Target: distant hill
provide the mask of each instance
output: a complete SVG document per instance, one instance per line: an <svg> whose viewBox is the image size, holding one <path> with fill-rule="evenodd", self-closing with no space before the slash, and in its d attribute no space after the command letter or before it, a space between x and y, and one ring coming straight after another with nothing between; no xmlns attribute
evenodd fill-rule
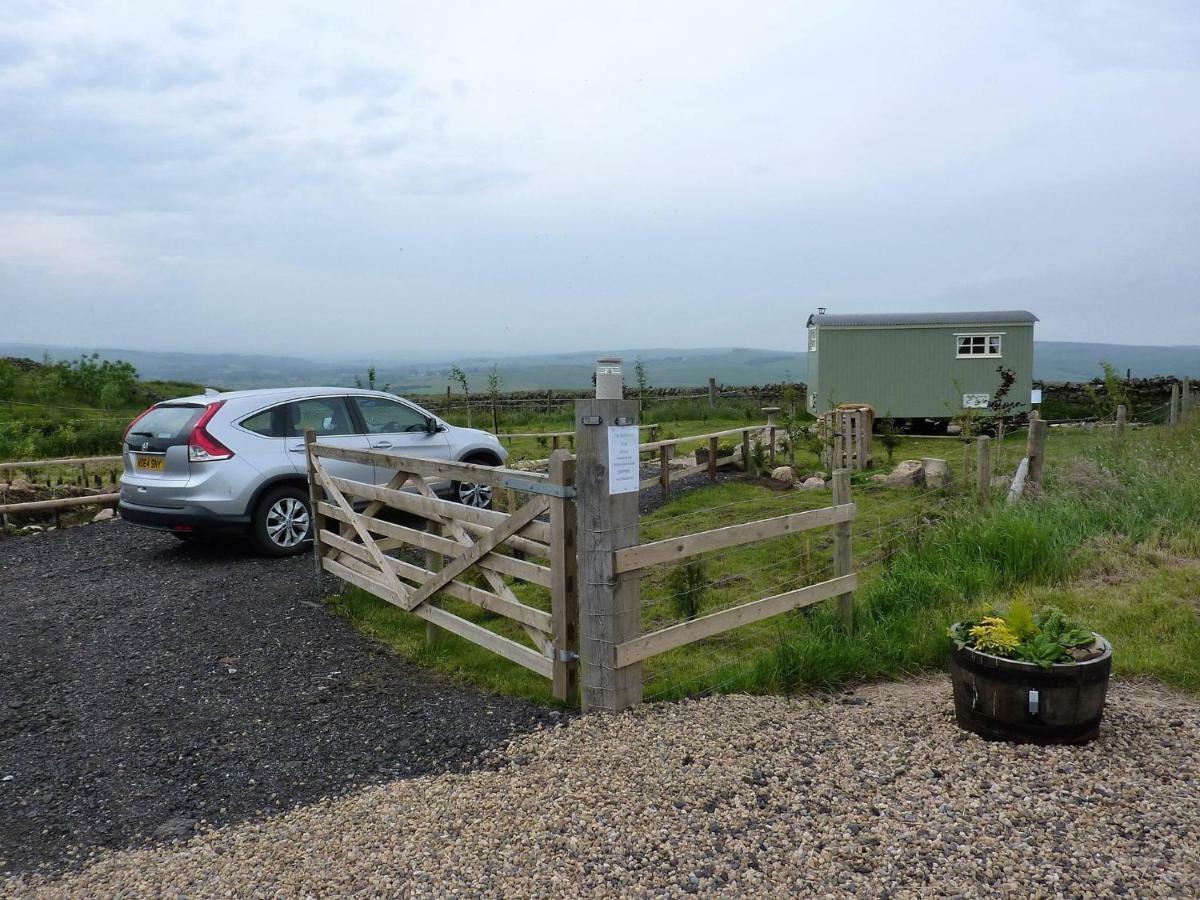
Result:
<svg viewBox="0 0 1200 900"><path fill-rule="evenodd" d="M1200 372L1200 346L1143 346L1110 344L1037 341L1035 345L1035 377L1045 381L1086 381L1101 375L1101 361L1109 362L1123 374L1128 370L1135 379L1169 375L1196 377Z"/></svg>
<svg viewBox="0 0 1200 900"><path fill-rule="evenodd" d="M464 368L474 392L485 390L487 373L497 364L505 390L580 389L589 387L596 357L610 353L625 359L627 383L633 383L635 359L642 357L650 385L661 387L701 386L712 376L724 385L750 385L805 379L806 354L743 348L713 348L681 349L652 348L498 357L473 356L436 362L375 359L379 384L388 384L397 392L415 394L444 392L451 364ZM317 384L350 385L366 372L366 361L315 361L289 356L165 352L20 344L0 344L0 356L67 359L98 351L103 359L122 359L134 364L143 379L171 379L232 388ZM1102 359L1137 377L1186 374L1200 379L1200 347L1159 347L1038 341L1035 346L1035 377L1048 381L1084 381L1100 375Z"/></svg>

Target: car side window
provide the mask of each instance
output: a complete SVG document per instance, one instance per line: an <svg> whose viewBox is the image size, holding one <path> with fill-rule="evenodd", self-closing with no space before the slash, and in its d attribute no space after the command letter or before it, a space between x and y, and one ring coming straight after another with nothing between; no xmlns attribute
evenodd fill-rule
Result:
<svg viewBox="0 0 1200 900"><path fill-rule="evenodd" d="M280 438L286 436L287 426L284 406L278 406L262 411L244 419L240 423L243 428L265 437Z"/></svg>
<svg viewBox="0 0 1200 900"><path fill-rule="evenodd" d="M424 415L408 406L385 398L354 396L352 401L356 403L365 423L369 434L385 434L407 432L425 432L428 427L428 420Z"/></svg>
<svg viewBox="0 0 1200 900"><path fill-rule="evenodd" d="M349 435L357 433L344 397L320 397L296 401L287 404L288 430L289 436L303 436L307 428L312 428L317 436Z"/></svg>

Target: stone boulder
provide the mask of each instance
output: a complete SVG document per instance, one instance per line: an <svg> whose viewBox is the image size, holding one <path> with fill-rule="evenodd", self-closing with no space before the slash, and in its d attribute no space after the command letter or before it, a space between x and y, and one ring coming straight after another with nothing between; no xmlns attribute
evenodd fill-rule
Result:
<svg viewBox="0 0 1200 900"><path fill-rule="evenodd" d="M932 458L925 458L921 461L923 470L925 486L929 488L941 488L949 485L953 478L950 468L944 459Z"/></svg>
<svg viewBox="0 0 1200 900"><path fill-rule="evenodd" d="M811 476L804 481L799 489L807 491L820 490L826 488L826 483L822 478L815 476Z"/></svg>
<svg viewBox="0 0 1200 900"><path fill-rule="evenodd" d="M924 470L921 460L902 460L886 478L886 484L890 486L907 487L914 487L921 486L924 482Z"/></svg>
<svg viewBox="0 0 1200 900"><path fill-rule="evenodd" d="M772 480L780 481L790 485L794 484L796 479L795 472L793 468L789 466L779 466L772 471L771 476Z"/></svg>
<svg viewBox="0 0 1200 900"><path fill-rule="evenodd" d="M870 480L874 483L886 483L888 476L882 473L878 473L871 475Z"/></svg>
<svg viewBox="0 0 1200 900"><path fill-rule="evenodd" d="M99 510L92 519L92 522L100 522L113 519L115 515L115 510L110 507Z"/></svg>

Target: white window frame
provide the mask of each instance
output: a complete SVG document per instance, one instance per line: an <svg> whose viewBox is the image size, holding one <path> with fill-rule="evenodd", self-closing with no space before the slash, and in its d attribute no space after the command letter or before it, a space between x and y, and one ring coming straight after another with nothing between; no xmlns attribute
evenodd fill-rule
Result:
<svg viewBox="0 0 1200 900"><path fill-rule="evenodd" d="M818 347L818 332L816 326L810 326L808 340L808 352L815 352Z"/></svg>
<svg viewBox="0 0 1200 900"><path fill-rule="evenodd" d="M955 333L956 349L956 359L987 359L991 360L1003 358L1002 343L1005 332L974 332L970 333ZM968 348L964 353L964 346ZM979 352L974 352L977 347Z"/></svg>

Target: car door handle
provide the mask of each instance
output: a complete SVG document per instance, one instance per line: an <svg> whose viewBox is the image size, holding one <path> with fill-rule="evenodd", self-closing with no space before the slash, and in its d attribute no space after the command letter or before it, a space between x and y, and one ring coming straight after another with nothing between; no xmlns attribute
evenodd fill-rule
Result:
<svg viewBox="0 0 1200 900"><path fill-rule="evenodd" d="M390 448L393 446L391 442L385 441L381 441L377 442L374 442L370 445L374 448L379 449L383 449Z"/></svg>
<svg viewBox="0 0 1200 900"><path fill-rule="evenodd" d="M306 451L306 447L304 445L300 445L289 448L289 452L297 453L301 453Z"/></svg>

